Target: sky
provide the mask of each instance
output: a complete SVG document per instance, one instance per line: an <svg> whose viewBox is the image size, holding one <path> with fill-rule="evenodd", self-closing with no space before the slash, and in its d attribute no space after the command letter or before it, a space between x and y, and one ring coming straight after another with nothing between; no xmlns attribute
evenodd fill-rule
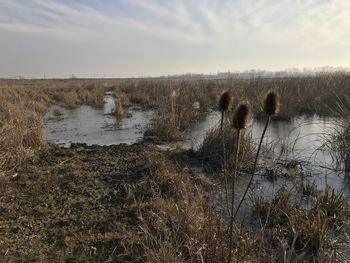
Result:
<svg viewBox="0 0 350 263"><path fill-rule="evenodd" d="M328 66L338 67L350 67L350 0L165 0L0 0L0 77L12 77L19 76L39 78L66 77L140 77L192 73L211 73L257 69L276 71L288 68L296 68Z"/></svg>

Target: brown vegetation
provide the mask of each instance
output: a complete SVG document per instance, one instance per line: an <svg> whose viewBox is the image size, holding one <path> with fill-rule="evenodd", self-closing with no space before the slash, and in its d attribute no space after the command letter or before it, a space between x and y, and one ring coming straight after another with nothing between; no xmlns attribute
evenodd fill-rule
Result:
<svg viewBox="0 0 350 263"><path fill-rule="evenodd" d="M95 80L91 81L77 80L0 80L0 171L9 170L16 166L24 158L33 156L35 150L40 148L46 145L42 135L42 118L50 105L55 104L69 108L75 108L82 104L86 104L95 107L103 107L104 93L110 87L111 83Z"/></svg>
<svg viewBox="0 0 350 263"><path fill-rule="evenodd" d="M29 144L23 141L24 135L40 131L38 127L32 125L40 125L40 118L46 111L50 104L57 104L64 107L74 108L82 104L86 104L95 107L103 107L104 92L108 90L114 91L133 103L138 104L144 108L154 108L156 112L156 117L149 127L147 134L162 141L181 139L186 131L197 121L201 119L207 111L216 109L219 96L224 90L229 90L234 99L233 104L237 106L237 101L246 100L251 102L255 116L259 116L262 107L255 101L261 101L262 95L272 88L279 94L283 107L277 118L289 118L299 114L315 114L328 115L332 114L331 108L340 101L348 106L349 102L345 99L349 94L350 79L348 73L336 73L322 74L312 77L269 79L256 78L252 79L187 80L91 80L87 79L51 80L0 80L0 128L3 134L0 144L0 150L7 149L6 145L11 144L10 151L0 153L1 163L9 163L10 156L21 156L34 150L22 146ZM42 135L28 136L39 138ZM11 134L16 129L15 135Z"/></svg>
<svg viewBox="0 0 350 263"><path fill-rule="evenodd" d="M234 107L239 101L246 100L252 103L253 111L255 117L260 117L263 105L257 102L264 100L264 95L271 89L280 95L280 101L283 106L280 112L273 118L284 119L288 119L301 114L309 114L332 115L331 108L336 104L338 99L344 102L347 94L349 97L350 93L347 87L350 85L349 73L337 72L339 73L332 73L318 74L317 76L288 78L276 78L266 79L262 78L240 79L196 80L169 80L165 79L143 80L129 80L121 81L115 88L121 91L129 97L131 103L139 104L143 108L152 108L156 110L157 115L153 122L149 127L148 135L155 136L162 141L181 139L186 131L195 122L199 120L203 117L202 113L208 111L216 109L218 104L219 96L223 91L228 91L232 94ZM197 103L199 104L199 109L194 109L191 107Z"/></svg>
<svg viewBox="0 0 350 263"><path fill-rule="evenodd" d="M145 134L147 136L156 137L157 140L162 141L170 141L183 139L185 132L192 127L194 123L203 118L216 102L216 96L207 97L205 87L200 86L201 83L180 81L176 81L172 82L162 82L158 83L159 87L159 93L154 95L156 104L152 107L156 109L156 115Z"/></svg>
<svg viewBox="0 0 350 263"><path fill-rule="evenodd" d="M228 236L233 237L233 262L281 262L283 251L290 259L302 257L321 262L333 259L337 241L335 234L350 217L348 200L327 188L323 194L318 194L311 210L303 209L300 204L291 201L291 194L282 189L271 202L260 198L255 203L255 210L264 224L260 233L249 233L233 224L229 236L226 227L210 202L208 186L202 179L191 173L187 167L175 167L164 153L151 147L139 145L62 149L47 146L42 136L42 117L52 103L72 109L84 104L99 108L103 106L104 92L113 91L119 95L117 101L123 108L134 102L144 109L152 107L157 113L146 134L162 141L182 139L185 132L209 111L217 108L218 96L226 89L232 94L234 107L242 100L250 100L255 117L259 117L262 108L261 95L272 89L280 95L282 107L278 117L287 119L300 114L331 114L330 107L339 101L348 106L346 99L350 78L346 73L322 74L316 77L274 79L185 80L0 80L0 220L2 224L0 231L0 253L10 262L19 259L26 261L91 261L96 262L115 261L152 262L222 262L226 260L229 252L227 245ZM221 164L224 154L232 157L238 151L237 163L252 165L254 151L248 137L242 135L238 144L231 126L224 124L222 133L219 128L209 133L198 153L212 161L217 154ZM226 154L222 147L222 135L226 142ZM264 106L269 116L276 111ZM256 165L256 159L253 170L253 177Z"/></svg>
<svg viewBox="0 0 350 263"><path fill-rule="evenodd" d="M285 258L289 258L289 262L300 262L297 260L304 260L301 262L334 262L341 252L338 247L341 245L342 233L345 225L349 219L350 213L349 200L340 193L336 193L328 187L321 193L317 193L315 199L309 199L312 204L310 209L303 208L300 200L292 201L292 192L282 187L276 194L272 200L268 201L260 197L255 199L255 212L259 217L264 227L261 234L266 241L261 249L267 251L276 251L279 247L281 255L283 253Z"/></svg>
<svg viewBox="0 0 350 263"><path fill-rule="evenodd" d="M127 146L98 147L67 149L52 148L40 151L33 160L24 163L16 168L16 177L8 179L2 190L0 200L0 220L2 224L0 231L0 253L6 262L14 262L18 260L28 262L107 262L223 262L226 254L224 243L225 237L225 229L222 221L207 197L208 191L208 183L182 169L177 170L164 154L155 148L139 145ZM254 252L254 241L242 232L235 239L235 256L239 262L249 262Z"/></svg>
<svg viewBox="0 0 350 263"><path fill-rule="evenodd" d="M224 150L222 146L222 133L219 127L216 127L211 130L207 132L203 142L197 152L198 158L205 160L205 164L208 171L213 171L217 172L224 168L223 166L224 156ZM255 151L249 134L242 133L240 141L239 158L240 166L241 170L248 170L252 168L253 164L254 153ZM224 127L223 131L225 139L225 152L227 163L225 168L232 172L234 168L234 162L233 162L236 146L237 138L235 133L233 133L231 125L227 124Z"/></svg>
<svg viewBox="0 0 350 263"><path fill-rule="evenodd" d="M324 137L325 142L324 146L329 150L332 156L337 163L345 172L346 177L350 179L350 118L349 120L350 112L350 107L348 107L350 101L350 97L346 97L346 103L339 101L337 105L333 109L334 113L338 118L334 122L334 129L328 131Z"/></svg>
<svg viewBox="0 0 350 263"><path fill-rule="evenodd" d="M130 102L128 96L122 93L121 94L117 94L114 101L115 103L115 107L114 114L116 115L117 119L124 117L126 110L126 108L130 106Z"/></svg>

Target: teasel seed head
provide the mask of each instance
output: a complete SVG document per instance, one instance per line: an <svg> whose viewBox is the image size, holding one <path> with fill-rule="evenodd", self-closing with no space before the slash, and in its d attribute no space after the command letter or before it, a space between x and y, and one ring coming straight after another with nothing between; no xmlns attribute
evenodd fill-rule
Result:
<svg viewBox="0 0 350 263"><path fill-rule="evenodd" d="M228 111L227 110L231 102L231 95L229 91L225 91L221 96L220 98L219 105L219 110L222 112Z"/></svg>
<svg viewBox="0 0 350 263"><path fill-rule="evenodd" d="M264 111L267 115L271 116L277 113L278 113L279 109L279 96L274 92L269 92L266 96L264 104Z"/></svg>
<svg viewBox="0 0 350 263"><path fill-rule="evenodd" d="M248 125L251 113L251 107L249 103L250 102L241 102L237 107L234 114L233 119L233 127L237 129L245 129L247 126Z"/></svg>

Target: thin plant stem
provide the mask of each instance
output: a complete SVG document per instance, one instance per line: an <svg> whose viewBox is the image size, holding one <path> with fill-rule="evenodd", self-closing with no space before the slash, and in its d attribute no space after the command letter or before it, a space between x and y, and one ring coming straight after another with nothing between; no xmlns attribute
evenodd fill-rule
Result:
<svg viewBox="0 0 350 263"><path fill-rule="evenodd" d="M229 263L232 262L233 239L233 234L234 214L233 215L234 207L234 203L235 185L236 177L238 169L239 164L238 160L239 152L240 141L241 129L237 129L237 140L235 150L234 166L235 166L233 175L232 180L232 189L231 194L232 192L231 201L231 210L232 212L230 216L229 235L229 256L228 261Z"/></svg>
<svg viewBox="0 0 350 263"><path fill-rule="evenodd" d="M264 129L259 143L257 152L255 158L253 169L250 179L248 184L237 208L233 216L234 219L236 217L241 206L244 200L247 193L250 188L253 181L254 175L256 170L258 159L262 144L263 140L265 136L266 131L270 121L270 117L269 115L266 121Z"/></svg>
<svg viewBox="0 0 350 263"><path fill-rule="evenodd" d="M227 167L226 152L225 141L224 126L223 128L224 120L224 111L222 111L221 118L221 124L220 128L221 132L223 153L223 170L224 178L225 196L226 206L229 216L231 216L231 211L229 207L229 203L228 196L229 195L228 190L227 171ZM232 212L233 214L233 211Z"/></svg>

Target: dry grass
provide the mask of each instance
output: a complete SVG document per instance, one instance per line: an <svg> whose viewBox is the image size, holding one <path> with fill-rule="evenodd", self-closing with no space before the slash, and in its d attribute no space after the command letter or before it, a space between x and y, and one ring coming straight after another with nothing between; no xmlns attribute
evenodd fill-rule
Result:
<svg viewBox="0 0 350 263"><path fill-rule="evenodd" d="M125 107L120 99L115 99L115 110L114 112L117 118L119 118L123 117L125 113L125 108L123 107Z"/></svg>
<svg viewBox="0 0 350 263"><path fill-rule="evenodd" d="M226 237L225 228L222 221L211 204L202 186L208 184L200 178L190 174L186 170L176 169L164 154L154 148L139 145L129 146L122 145L105 147L91 147L87 150L77 149L63 149L53 148L42 151L31 161L26 162L16 168L17 177L8 180L0 199L0 220L2 224L0 231L0 253L6 262L26 261L47 262L107 262L224 262L227 253L224 244ZM253 262L255 241L245 232L235 227L236 235L234 249L237 262Z"/></svg>
<svg viewBox="0 0 350 263"><path fill-rule="evenodd" d="M0 230L0 253L6 262L30 261L41 262L107 262L225 262L227 258L227 234L225 225L209 199L210 189L214 189L207 178L189 173L188 169L176 168L165 153L153 147L140 145L126 146L117 146L62 149L54 147L39 151L32 160L25 161L15 169L16 177L1 176L0 219L2 223ZM338 237L349 218L349 201L340 194L335 193L328 189L323 193L319 193L309 210L303 209L299 203L292 200L290 192L282 188L271 202L263 199L256 199L255 212L266 227L262 228L262 235L259 231L250 233L240 227L233 226L233 262L294 262L282 260L284 251L291 258L299 258L308 262L330 262L337 245Z"/></svg>
<svg viewBox="0 0 350 263"><path fill-rule="evenodd" d="M69 108L75 108L82 104L86 104L98 108L103 106L104 92L108 90L116 91L117 94L122 94L123 100L128 100L128 103L122 102L122 106L132 103L140 104L144 108L155 108L157 116L149 127L148 134L162 141L181 139L186 131L197 121L204 117L205 112L215 109L220 95L225 90L229 90L233 96L235 106L239 100L247 100L252 103L255 116L259 116L261 103L255 103L262 100L265 93L269 90L275 90L281 97L282 110L277 117L287 119L300 114L319 114L328 115L332 114L330 108L340 101L345 104L349 104L345 98L350 95L348 87L350 83L349 74L339 72L331 74L321 74L315 77L309 77L274 79L237 79L215 80L86 80L79 79L61 80L0 80L0 122L4 135L1 141L10 141L9 137L13 129L26 129L15 136L17 141L16 151L23 153L32 151L32 149L23 150L22 135L31 133L40 130L32 126L41 123L37 119L44 114L50 104L56 104ZM32 124L30 120L37 120ZM0 147L0 151L6 147Z"/></svg>
<svg viewBox="0 0 350 263"><path fill-rule="evenodd" d="M93 147L89 150L48 148L42 137L42 117L52 103L72 109L84 104L99 108L103 106L104 93L109 89L117 92L121 106L136 103L145 108L154 108L158 114L147 133L161 140L181 139L184 133L209 110L216 108L219 94L226 89L233 93L235 106L238 100L245 99L251 101L256 117L260 111L261 95L272 89L281 94L282 111L278 117L287 118L306 113L330 114L329 107L335 103L333 93L342 94L336 97L346 105L345 96L349 93L348 86L350 80L347 74L339 73L312 77L289 79L194 80L190 81L160 80L23 80L14 81L0 80L0 214L2 226L0 230L0 255L6 256L6 261L78 261L104 262L109 261L128 262L223 262L227 257L227 230L208 198L209 192L202 187L201 180L184 169L177 168L159 151L139 145L130 146ZM348 201L327 189L323 195L318 196L311 210L303 210L299 204L291 202L289 193L281 192L270 202L261 199L256 205L256 210L267 226L264 230L268 241L259 243L259 235L250 234L240 228L234 227L234 260L238 262L281 262L278 251L282 250L312 258L316 261L331 259L335 244L329 232L341 227L348 218ZM208 136L200 152L211 160L216 155L222 155L220 131L215 129ZM253 150L248 138L243 140L240 159L251 158ZM233 151L235 141L229 128L225 128L228 149Z"/></svg>
<svg viewBox="0 0 350 263"><path fill-rule="evenodd" d="M70 108L75 108L82 104L86 104L95 107L99 108L103 106L104 94L106 90L110 88L111 83L94 80L93 81L83 80L0 80L0 171L5 171L13 168L22 160L28 157L33 157L34 151L46 145L42 135L42 118L50 105L55 104Z"/></svg>
<svg viewBox="0 0 350 263"><path fill-rule="evenodd" d="M335 105L339 99L344 102L346 97L350 95L348 88L350 82L349 73L337 73L321 74L311 77L284 78L266 79L261 78L243 79L198 80L132 80L120 82L117 88L127 93L132 102L149 107L159 108L164 98L170 96L172 91L184 88L187 89L186 94L193 101L198 101L202 110L209 110L216 107L219 95L225 90L229 90L232 94L235 100L247 100L251 102L256 116L261 112L261 103L264 99L265 94L271 89L281 96L281 111L278 116L287 119L300 114L309 114L332 115L331 107Z"/></svg>
<svg viewBox="0 0 350 263"><path fill-rule="evenodd" d="M119 119L125 116L126 108L127 108L131 105L129 99L127 95L123 93L119 94L117 94L115 98L115 107L114 114L116 115L117 119Z"/></svg>
<svg viewBox="0 0 350 263"><path fill-rule="evenodd" d="M116 90L123 92L129 97L130 102L138 104L143 108L152 108L156 110L157 115L153 122L149 127L148 135L157 137L161 141L165 141L181 139L186 131L195 122L199 120L204 116L200 113L216 109L220 94L227 89L233 96L233 106L236 106L238 101L247 100L252 104L255 117L261 117L262 107L265 94L269 91L274 91L280 95L281 105L281 112L272 118L287 120L301 114L333 115L331 108L336 104L338 100L344 102L346 95L350 95L348 88L347 88L350 83L349 73L337 73L321 74L311 77L265 79L261 78L241 79L197 80L128 80L122 81L116 86ZM190 106L199 105L199 110Z"/></svg>
<svg viewBox="0 0 350 263"><path fill-rule="evenodd" d="M207 132L206 136L202 144L198 150L198 154L200 158L205 158L207 167L212 171L217 171L222 169L224 157L223 154L222 139L222 135L220 127L216 127L211 130ZM238 161L239 161L241 170L248 170L252 168L254 160L254 156L255 150L251 139L249 134L242 133L241 138ZM225 142L225 146L226 160L228 160L227 169L232 172L234 169L234 164L232 160L234 159L235 149L237 140L236 133L234 133L231 125L226 123L223 130L224 134Z"/></svg>
<svg viewBox="0 0 350 263"><path fill-rule="evenodd" d="M17 89L7 89L3 88L0 92L1 109L0 120L0 168L11 168L15 165L17 161L29 156L32 156L33 150L44 145L41 129L42 121L41 117L48 105L48 103L43 96L40 101L35 95L30 96L21 90Z"/></svg>
<svg viewBox="0 0 350 263"><path fill-rule="evenodd" d="M173 87L171 83L164 87L167 92L164 94L161 93L157 95L161 100L157 106L157 114L146 133L146 136L156 137L159 141L170 141L183 139L185 132L189 130L195 122L201 119L206 115L208 108L202 103L201 105L199 86L182 82Z"/></svg>
<svg viewBox="0 0 350 263"><path fill-rule="evenodd" d="M310 200L312 204L310 209L304 208L298 200L292 201L292 192L282 187L270 202L260 197L255 199L255 213L259 216L263 226L263 239L265 240L261 247L265 252L277 255L279 249L283 248L284 252L292 253L294 258L299 258L308 262L333 262L336 257L336 252L341 243L343 227L347 224L350 217L350 204L349 199L345 198L341 193L336 193L327 186L323 193L318 193L315 198Z"/></svg>
<svg viewBox="0 0 350 263"><path fill-rule="evenodd" d="M165 80L141 80L139 81L123 81L118 87L118 93L121 92L127 95L131 103L135 103L139 105L144 109L151 108L156 110L156 116L146 132L146 136L152 137L159 141L170 141L182 139L186 131L197 121L204 117L207 111L213 108L216 102L218 96L216 88L203 81L187 81Z"/></svg>
<svg viewBox="0 0 350 263"><path fill-rule="evenodd" d="M349 120L350 112L350 97L346 97L345 103L339 100L337 104L333 109L335 114L338 118L334 122L334 128L328 131L324 137L325 144L324 145L330 152L334 160L345 172L346 177L349 177L350 173L350 118Z"/></svg>

